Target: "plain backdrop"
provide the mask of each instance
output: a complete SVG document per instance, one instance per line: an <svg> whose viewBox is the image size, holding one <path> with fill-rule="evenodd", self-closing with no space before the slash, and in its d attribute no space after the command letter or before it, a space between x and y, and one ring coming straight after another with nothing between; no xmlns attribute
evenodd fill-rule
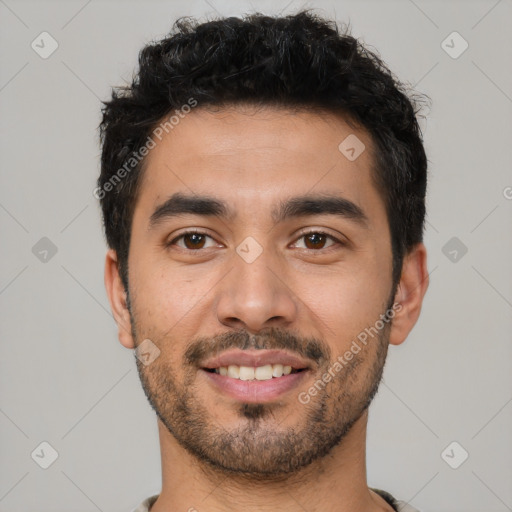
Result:
<svg viewBox="0 0 512 512"><path fill-rule="evenodd" d="M499 512L512 510L512 187L512 1L409 1L233 1L30 1L0 0L1 58L0 83L0 217L1 239L0 304L1 323L0 394L0 510L4 512L126 512L161 488L160 459L156 419L141 389L132 352L120 346L103 285L104 243L98 202L92 194L99 169L97 126L100 120L100 100L109 98L110 88L131 78L141 46L168 33L177 16L236 15L257 11L269 14L292 13L303 7L316 8L320 14L351 24L353 35L375 49L398 77L432 99L432 106L422 123L430 168L426 241L431 282L418 324L404 345L390 348L383 382L370 411L368 439L368 481L425 512ZM42 460L51 461L53 449L57 458L46 470L41 467Z"/></svg>

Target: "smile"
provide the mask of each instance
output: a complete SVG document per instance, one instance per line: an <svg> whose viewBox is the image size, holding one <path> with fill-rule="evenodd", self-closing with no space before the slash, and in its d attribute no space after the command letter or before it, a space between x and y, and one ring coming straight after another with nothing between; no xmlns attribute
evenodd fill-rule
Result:
<svg viewBox="0 0 512 512"><path fill-rule="evenodd" d="M293 373L297 373L304 370L304 368L293 368L289 365L275 364L269 364L257 367L241 366L232 364L232 365L205 370L234 379L245 381L250 381L254 380L263 381L282 377Z"/></svg>

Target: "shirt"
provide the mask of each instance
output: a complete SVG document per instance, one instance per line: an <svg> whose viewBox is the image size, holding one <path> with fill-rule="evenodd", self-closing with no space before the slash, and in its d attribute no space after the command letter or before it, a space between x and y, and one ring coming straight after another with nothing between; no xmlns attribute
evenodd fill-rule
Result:
<svg viewBox="0 0 512 512"><path fill-rule="evenodd" d="M403 501L396 500L393 496L386 492L378 489L371 488L372 492L373 491L383 498L389 504L393 507L396 512L421 512L407 503ZM135 509L131 512L150 512L151 507L156 501L159 495L158 494L147 498Z"/></svg>

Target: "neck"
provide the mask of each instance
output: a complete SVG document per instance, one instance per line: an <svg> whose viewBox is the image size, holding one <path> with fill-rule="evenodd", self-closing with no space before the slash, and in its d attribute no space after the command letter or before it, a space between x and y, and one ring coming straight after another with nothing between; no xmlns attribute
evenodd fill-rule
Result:
<svg viewBox="0 0 512 512"><path fill-rule="evenodd" d="M162 462L162 491L158 499L152 507L150 512L172 512L177 511L200 512L235 512L242 510L249 512L294 511L301 509L313 512L351 512L358 509L367 512L389 512L393 509L380 497L368 489L366 481L366 436L367 410L353 426L341 443L325 456L296 473L270 479L258 480L234 474L227 474L201 462L179 445L162 423L158 420Z"/></svg>

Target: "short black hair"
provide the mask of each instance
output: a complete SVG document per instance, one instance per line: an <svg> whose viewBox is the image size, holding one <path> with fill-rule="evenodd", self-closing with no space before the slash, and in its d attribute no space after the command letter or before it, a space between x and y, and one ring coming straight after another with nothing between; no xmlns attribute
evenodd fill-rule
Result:
<svg viewBox="0 0 512 512"><path fill-rule="evenodd" d="M130 85L114 88L111 99L103 104L100 127L101 169L95 194L100 200L107 243L117 253L121 280L128 291L128 255L133 214L145 161L143 151L156 127L174 112L178 114L195 103L201 107L229 107L241 104L296 109L312 109L342 114L345 120L367 130L374 146L372 177L385 202L390 231L393 260L393 284L399 281L404 255L423 239L427 174L427 161L417 117L427 96L416 93L399 81L386 66L376 52L371 51L349 33L349 27L321 17L308 9L288 16L269 16L259 13L211 20L201 23L190 17L178 18L167 37L147 45L140 51L138 72Z"/></svg>

